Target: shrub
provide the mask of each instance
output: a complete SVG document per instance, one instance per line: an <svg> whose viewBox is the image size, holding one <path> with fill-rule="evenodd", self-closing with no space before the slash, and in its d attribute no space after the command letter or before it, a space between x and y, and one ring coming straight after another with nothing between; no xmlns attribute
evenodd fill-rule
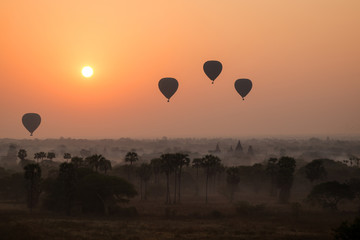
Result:
<svg viewBox="0 0 360 240"><path fill-rule="evenodd" d="M327 182L319 184L315 186L314 187L308 196L307 199L310 203L319 205L326 209L328 209L337 210L339 202L345 199L352 200L355 196L354 192L351 190L350 186L346 184L342 184L336 181L330 181L332 182Z"/></svg>
<svg viewBox="0 0 360 240"><path fill-rule="evenodd" d="M338 228L333 230L335 233L335 239L340 240L351 240L360 239L360 219L359 217L355 219L353 223L349 224L347 221L341 223L341 224Z"/></svg>

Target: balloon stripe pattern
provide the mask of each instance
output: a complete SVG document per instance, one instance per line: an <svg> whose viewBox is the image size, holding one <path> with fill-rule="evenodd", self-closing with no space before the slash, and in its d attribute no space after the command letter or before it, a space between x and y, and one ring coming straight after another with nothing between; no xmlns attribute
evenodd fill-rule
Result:
<svg viewBox="0 0 360 240"><path fill-rule="evenodd" d="M41 118L39 114L35 113L25 113L22 118L22 122L25 128L30 132L30 136L32 136L34 131L38 128L41 122Z"/></svg>

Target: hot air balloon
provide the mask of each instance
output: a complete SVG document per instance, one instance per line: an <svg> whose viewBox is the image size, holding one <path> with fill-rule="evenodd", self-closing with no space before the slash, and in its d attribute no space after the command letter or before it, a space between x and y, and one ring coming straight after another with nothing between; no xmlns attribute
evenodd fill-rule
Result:
<svg viewBox="0 0 360 240"><path fill-rule="evenodd" d="M237 80L236 80L234 85L237 92L239 93L243 100L244 100L244 97L250 92L252 88L252 84L251 80L247 79L239 79Z"/></svg>
<svg viewBox="0 0 360 240"><path fill-rule="evenodd" d="M214 84L214 80L219 76L222 70L222 64L218 61L212 60L204 63L203 68L204 71L207 76L212 80L212 84Z"/></svg>
<svg viewBox="0 0 360 240"><path fill-rule="evenodd" d="M163 78L159 81L158 85L161 92L168 100L168 103L170 99L174 94L177 90L179 85L177 80L173 78Z"/></svg>
<svg viewBox="0 0 360 240"><path fill-rule="evenodd" d="M39 114L35 113L25 113L22 118L22 122L25 128L30 132L30 136L32 136L34 131L38 128L41 122L41 118Z"/></svg>

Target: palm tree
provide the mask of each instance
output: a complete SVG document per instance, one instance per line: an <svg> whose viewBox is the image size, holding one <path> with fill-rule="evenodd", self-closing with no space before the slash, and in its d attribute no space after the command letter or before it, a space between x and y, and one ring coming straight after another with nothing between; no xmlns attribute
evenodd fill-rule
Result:
<svg viewBox="0 0 360 240"><path fill-rule="evenodd" d="M192 167L195 168L196 168L196 175L198 181L198 170L201 166L202 159L200 158L194 158L192 162Z"/></svg>
<svg viewBox="0 0 360 240"><path fill-rule="evenodd" d="M162 163L161 166L161 172L165 173L166 177L167 185L166 202L165 200L166 205L171 203L170 191L169 184L169 177L170 175L173 171L173 163L172 165L173 158L173 154L169 154L162 154L160 158Z"/></svg>
<svg viewBox="0 0 360 240"><path fill-rule="evenodd" d="M221 164L221 160L217 156L211 155L206 155L206 156L202 158L201 165L205 172L206 176L206 203L208 203L208 183L209 177L215 174L217 170L217 169Z"/></svg>
<svg viewBox="0 0 360 240"><path fill-rule="evenodd" d="M179 177L178 184L179 184L178 189L178 202L180 202L181 196L181 185L182 167L185 166L189 166L190 160L188 156L188 154L176 153L176 155L175 155L178 161L179 170L178 177Z"/></svg>
<svg viewBox="0 0 360 240"><path fill-rule="evenodd" d="M267 165L266 170L265 170L268 175L270 175L271 182L270 191L270 196L275 197L276 197L277 193L277 179L278 167L277 163L278 159L276 158L270 158L268 161Z"/></svg>
<svg viewBox="0 0 360 240"><path fill-rule="evenodd" d="M76 157L72 157L71 160L71 162L74 166L76 168L80 167L83 163L84 162L83 158L75 156Z"/></svg>
<svg viewBox="0 0 360 240"><path fill-rule="evenodd" d="M321 159L316 159L309 163L305 166L305 170L306 178L313 184L314 181L322 179L326 177L327 175L326 169L325 168L323 164L323 160Z"/></svg>
<svg viewBox="0 0 360 240"><path fill-rule="evenodd" d="M232 203L233 199L234 193L239 184L240 180L240 169L237 167L230 167L226 170L227 176L226 181L229 187L230 193L230 200Z"/></svg>
<svg viewBox="0 0 360 240"><path fill-rule="evenodd" d="M72 163L63 162L59 167L59 172L58 179L60 180L64 194L66 210L67 215L70 215L72 207L74 203L74 199L76 194L76 186L78 179L76 168L76 166Z"/></svg>
<svg viewBox="0 0 360 240"><path fill-rule="evenodd" d="M106 175L107 171L112 169L111 161L103 157L103 158L100 159L98 164L99 166L99 168L102 172L103 170Z"/></svg>
<svg viewBox="0 0 360 240"><path fill-rule="evenodd" d="M154 183L157 184L158 182L158 176L161 172L161 168L162 160L159 158L154 158L156 159L152 159L150 163L152 170L154 174Z"/></svg>
<svg viewBox="0 0 360 240"><path fill-rule="evenodd" d="M147 197L147 183L149 180L151 176L152 172L152 168L150 164L146 163L142 163L138 169L137 168L137 172L140 178L140 194L141 200L145 199L146 201ZM144 196L143 198L143 193L142 188L144 182Z"/></svg>
<svg viewBox="0 0 360 240"><path fill-rule="evenodd" d="M46 158L46 153L44 152L39 152L39 156L42 161L44 158Z"/></svg>
<svg viewBox="0 0 360 240"><path fill-rule="evenodd" d="M34 156L34 158L38 164L38 160L41 158L39 153L35 153Z"/></svg>
<svg viewBox="0 0 360 240"><path fill-rule="evenodd" d="M20 149L17 156L18 156L18 158L22 161L24 161L26 159L27 155L27 154L26 150L22 149Z"/></svg>
<svg viewBox="0 0 360 240"><path fill-rule="evenodd" d="M71 160L71 154L69 153L64 153L64 157L62 158L66 159L67 162L70 158Z"/></svg>
<svg viewBox="0 0 360 240"><path fill-rule="evenodd" d="M51 160L56 157L54 152L48 152L47 155L47 159Z"/></svg>
<svg viewBox="0 0 360 240"><path fill-rule="evenodd" d="M180 163L180 159L178 158L176 154L171 154L172 157L170 163L171 163L174 174L174 194L173 203L175 204L177 200L177 188L178 172Z"/></svg>
<svg viewBox="0 0 360 240"><path fill-rule="evenodd" d="M101 161L107 160L101 155L93 154L95 155L90 156L85 159L85 161L92 170L95 169L96 172L98 172L99 164Z"/></svg>
<svg viewBox="0 0 360 240"><path fill-rule="evenodd" d="M128 152L125 157L125 162L130 162L130 165L132 165L132 163L137 161L139 160L138 155L136 152Z"/></svg>
<svg viewBox="0 0 360 240"><path fill-rule="evenodd" d="M32 212L32 208L36 206L41 192L40 188L41 176L41 169L39 165L40 164L29 164L24 167L25 172L24 173L24 178L26 179L27 183L27 204Z"/></svg>
<svg viewBox="0 0 360 240"><path fill-rule="evenodd" d="M199 168L201 168L201 164L202 160L201 158L194 158L192 162L192 167L195 168L196 168L196 196L198 196L199 192L199 188L198 173Z"/></svg>

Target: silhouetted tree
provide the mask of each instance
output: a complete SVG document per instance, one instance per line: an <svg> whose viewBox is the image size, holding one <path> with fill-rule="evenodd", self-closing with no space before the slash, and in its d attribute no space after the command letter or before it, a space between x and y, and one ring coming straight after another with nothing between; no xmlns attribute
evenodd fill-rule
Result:
<svg viewBox="0 0 360 240"><path fill-rule="evenodd" d="M38 152L34 154L34 160L35 158L37 163L41 158L41 162L45 157L46 159L46 153L44 152Z"/></svg>
<svg viewBox="0 0 360 240"><path fill-rule="evenodd" d="M358 166L359 168L360 158L350 154L349 157L349 163L350 161L351 165L356 164L357 168Z"/></svg>
<svg viewBox="0 0 360 240"><path fill-rule="evenodd" d="M293 175L295 170L296 164L296 162L294 158L288 157L281 157L277 163L278 170L277 175L277 183L279 190L280 188L279 197L279 202L282 203L288 203L290 196L290 192L293 182L294 177Z"/></svg>
<svg viewBox="0 0 360 240"><path fill-rule="evenodd" d="M78 168L82 166L84 162L83 158L79 157L75 157L77 156L71 158L71 163L75 166L73 167Z"/></svg>
<svg viewBox="0 0 360 240"><path fill-rule="evenodd" d="M226 181L229 187L230 193L230 200L232 203L233 199L234 193L240 182L240 171L238 167L229 167L226 171L227 174Z"/></svg>
<svg viewBox="0 0 360 240"><path fill-rule="evenodd" d="M20 160L23 161L26 159L27 155L27 151L24 149L20 149L17 155Z"/></svg>
<svg viewBox="0 0 360 240"><path fill-rule="evenodd" d="M333 230L335 233L335 239L338 240L356 240L360 239L360 217L357 217L354 221L354 222L349 224L347 221L341 223L341 225L337 228Z"/></svg>
<svg viewBox="0 0 360 240"><path fill-rule="evenodd" d="M137 172L140 178L140 198L141 200L145 199L146 201L147 197L147 183L150 179L152 172L152 168L150 164L146 163L142 163L137 170ZM144 184L144 193L143 195L142 187Z"/></svg>
<svg viewBox="0 0 360 240"><path fill-rule="evenodd" d="M41 155L39 151L38 153L36 153L34 154L34 158L38 164L39 158L40 160L42 156Z"/></svg>
<svg viewBox="0 0 360 240"><path fill-rule="evenodd" d="M221 163L221 161L217 156L211 155L207 155L202 158L201 165L205 172L206 178L206 184L205 189L206 187L206 203L208 203L208 187L209 177L216 173L216 168L218 168Z"/></svg>
<svg viewBox="0 0 360 240"><path fill-rule="evenodd" d="M19 164L23 169L26 165L31 164L37 163L35 161L26 159L25 160L21 160L19 163Z"/></svg>
<svg viewBox="0 0 360 240"><path fill-rule="evenodd" d="M154 181L157 185L158 181L158 176L161 172L162 164L162 160L159 158L154 158L156 159L152 159L150 163L152 170L154 174Z"/></svg>
<svg viewBox="0 0 360 240"><path fill-rule="evenodd" d="M307 199L310 203L317 204L325 208L336 210L338 209L338 204L341 200L348 199L350 200L356 197L354 193L351 189L349 185L346 184L342 184L336 181L329 181L331 182L327 182L316 185L311 191L307 198Z"/></svg>
<svg viewBox="0 0 360 240"><path fill-rule="evenodd" d="M349 185L351 189L354 193L357 199L358 198L360 201L360 178L352 178L347 181L346 180L346 184L348 184Z"/></svg>
<svg viewBox="0 0 360 240"><path fill-rule="evenodd" d="M201 169L202 164L201 166L202 159L200 158L194 158L192 162L192 167L195 168L196 168L196 196L198 196L199 192L199 184L198 173L200 167Z"/></svg>
<svg viewBox="0 0 360 240"><path fill-rule="evenodd" d="M46 153L44 152L39 152L39 156L42 161L44 158L46 158Z"/></svg>
<svg viewBox="0 0 360 240"><path fill-rule="evenodd" d="M178 178L179 162L180 159L178 159L176 154L171 154L171 159L170 163L171 163L174 175L174 192L173 203L175 204L177 200L177 196Z"/></svg>
<svg viewBox="0 0 360 240"><path fill-rule="evenodd" d="M67 215L71 215L71 209L72 209L75 198L77 180L77 174L75 165L72 163L63 162L65 163L60 164L59 169L59 174L58 178L61 184L61 188L63 189L63 194L64 192L66 211Z"/></svg>
<svg viewBox="0 0 360 240"><path fill-rule="evenodd" d="M225 168L223 164L220 163L216 165L212 170L211 177L213 181L212 187L214 191L216 188L216 186L217 180L224 171L225 173Z"/></svg>
<svg viewBox="0 0 360 240"><path fill-rule="evenodd" d="M100 158L99 161L99 165L98 163L100 171L104 171L105 174L107 174L107 171L112 169L111 161L105 158Z"/></svg>
<svg viewBox="0 0 360 240"><path fill-rule="evenodd" d="M47 159L51 160L56 157L55 153L53 152L48 152L47 155Z"/></svg>
<svg viewBox="0 0 360 240"><path fill-rule="evenodd" d="M305 173L308 180L312 183L317 180L322 179L326 177L327 173L324 167L323 162L321 159L316 159L318 160L314 160L306 165L305 168Z"/></svg>
<svg viewBox="0 0 360 240"><path fill-rule="evenodd" d="M128 152L125 157L125 162L130 162L130 165L134 164L132 163L137 161L139 160L138 155L136 152Z"/></svg>
<svg viewBox="0 0 360 240"><path fill-rule="evenodd" d="M192 162L192 167L195 168L196 168L196 175L198 181L198 169L201 168L202 164L201 166L202 159L200 158L194 158Z"/></svg>
<svg viewBox="0 0 360 240"><path fill-rule="evenodd" d="M25 202L27 197L27 190L26 181L24 178L24 174L16 172L8 176L3 176L1 173L0 182L0 196L1 200L7 200L21 202Z"/></svg>
<svg viewBox="0 0 360 240"><path fill-rule="evenodd" d="M260 189L264 186L264 184L266 177L266 172L265 167L261 164L257 163L250 166L238 166L240 172L242 184L252 188L255 194L256 193L257 194Z"/></svg>
<svg viewBox="0 0 360 240"><path fill-rule="evenodd" d="M101 155L95 154L90 156L85 159L86 164L92 169L94 170L94 168L97 173L98 171L98 170L100 162L107 160Z"/></svg>
<svg viewBox="0 0 360 240"><path fill-rule="evenodd" d="M69 153L64 153L64 154L63 158L67 161L72 158L71 154Z"/></svg>
<svg viewBox="0 0 360 240"><path fill-rule="evenodd" d="M277 163L278 159L276 158L270 158L267 163L266 171L267 173L270 177L271 181L270 190L270 196L271 196L275 197L277 194L277 183L278 167Z"/></svg>
<svg viewBox="0 0 360 240"><path fill-rule="evenodd" d="M166 199L165 203L168 204L172 203L171 202L170 192L169 179L170 175L173 171L173 161L174 157L173 154L169 154L169 153L167 154L162 154L160 158L162 163L161 166L161 172L165 174L166 176L167 188L166 195Z"/></svg>
<svg viewBox="0 0 360 240"><path fill-rule="evenodd" d="M40 164L29 164L24 167L24 178L26 179L27 183L27 205L30 210L31 210L37 205L38 201L41 191L41 169L39 165Z"/></svg>
<svg viewBox="0 0 360 240"><path fill-rule="evenodd" d="M111 207L115 207L118 202L127 202L129 198L133 197L137 195L137 193L133 185L119 177L100 174L94 172L85 176L80 180L77 185L77 194L78 198L82 203L84 211L93 212L102 208L102 212L106 215L108 215Z"/></svg>
<svg viewBox="0 0 360 240"><path fill-rule="evenodd" d="M179 179L178 182L179 186L178 187L178 202L180 202L181 198L181 182L182 170L183 166L189 166L190 160L188 156L188 154L178 153L176 153L175 156L177 160L178 164L179 171L178 174Z"/></svg>
<svg viewBox="0 0 360 240"><path fill-rule="evenodd" d="M44 205L50 210L65 211L68 215L75 206L81 206L81 210L85 213L92 212L101 212L108 214L112 207L116 208L119 202L125 203L129 200L124 198L134 197L137 194L132 184L120 178L97 173L88 168L76 168L73 163L64 162L60 165L58 178L54 179L47 179L45 186L46 196L45 194Z"/></svg>

